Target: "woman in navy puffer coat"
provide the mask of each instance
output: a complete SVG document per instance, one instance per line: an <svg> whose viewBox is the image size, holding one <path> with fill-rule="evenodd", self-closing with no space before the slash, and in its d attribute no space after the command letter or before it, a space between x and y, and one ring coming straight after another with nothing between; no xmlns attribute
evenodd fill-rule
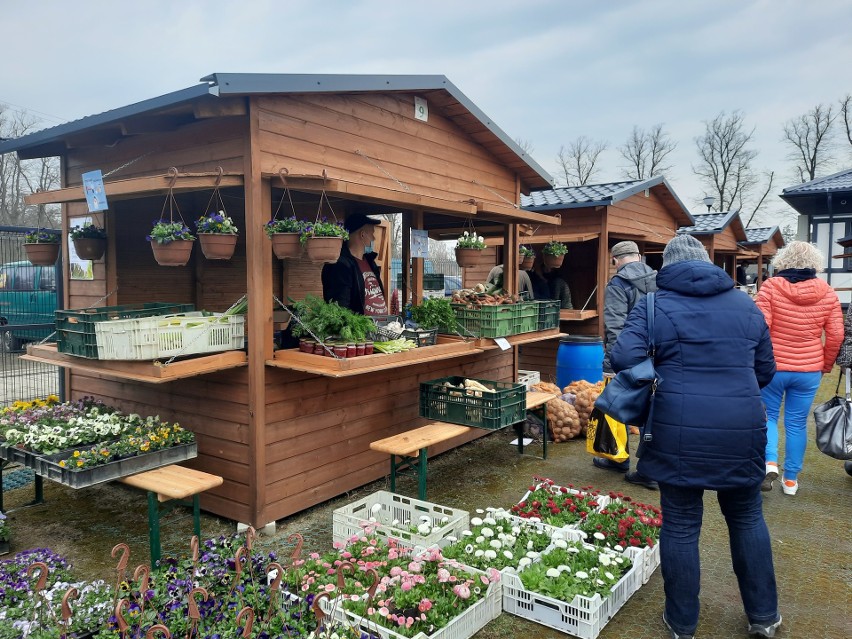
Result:
<svg viewBox="0 0 852 639"><path fill-rule="evenodd" d="M676 236L664 250L663 268L658 272L655 305L655 367L661 378L655 398L651 441L644 444L637 470L660 484L663 517L660 548L666 598L664 621L673 637L690 637L698 623L700 575L698 543L703 513L703 490L717 490L719 504L728 524L733 563L751 632L771 637L780 623L770 541L762 511L760 486L765 473L766 417L759 389L773 379L775 365L768 328L761 312L746 294L734 288L733 280L711 262L700 242L688 235ZM611 354L615 372L638 364L645 356L647 345L646 303L643 298L632 311Z"/></svg>

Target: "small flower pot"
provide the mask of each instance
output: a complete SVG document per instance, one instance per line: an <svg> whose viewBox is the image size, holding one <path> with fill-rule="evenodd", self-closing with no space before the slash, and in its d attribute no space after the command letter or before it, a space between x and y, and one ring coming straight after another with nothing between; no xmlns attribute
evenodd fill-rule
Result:
<svg viewBox="0 0 852 639"><path fill-rule="evenodd" d="M292 259L301 257L303 248L299 240L300 233L274 233L271 237L273 251L278 259Z"/></svg>
<svg viewBox="0 0 852 639"><path fill-rule="evenodd" d="M545 265L551 268L560 268L564 260L565 255L557 255L543 254L543 261Z"/></svg>
<svg viewBox="0 0 852 639"><path fill-rule="evenodd" d="M527 271L533 269L535 257L533 256L531 257L523 257L520 263L520 268Z"/></svg>
<svg viewBox="0 0 852 639"><path fill-rule="evenodd" d="M480 249L466 248L456 248L455 250L456 260L460 267L471 267L480 265L483 259L482 253L484 252Z"/></svg>
<svg viewBox="0 0 852 639"><path fill-rule="evenodd" d="M60 243L24 243L24 248L27 255L27 259L34 265L47 266L51 266L55 264L58 258L60 247Z"/></svg>
<svg viewBox="0 0 852 639"><path fill-rule="evenodd" d="M190 258L194 241L190 240L175 240L171 242L162 244L152 240L151 246L155 259L160 266L183 266L187 264Z"/></svg>
<svg viewBox="0 0 852 639"><path fill-rule="evenodd" d="M307 239L306 248L307 255L309 260L315 262L336 262L340 256L343 240L341 237L311 237Z"/></svg>
<svg viewBox="0 0 852 639"><path fill-rule="evenodd" d="M199 233L198 237L201 247L202 252L207 259L214 260L229 260L233 255L236 245L238 236L236 234L218 233Z"/></svg>
<svg viewBox="0 0 852 639"><path fill-rule="evenodd" d="M103 238L77 238L72 240L76 253L81 259L90 260L99 260L104 256L107 246L107 240Z"/></svg>

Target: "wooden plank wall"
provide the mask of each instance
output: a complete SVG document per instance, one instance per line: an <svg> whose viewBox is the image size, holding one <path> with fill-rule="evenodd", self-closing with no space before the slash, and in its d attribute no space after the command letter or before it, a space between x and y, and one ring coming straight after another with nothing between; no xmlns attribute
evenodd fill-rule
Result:
<svg viewBox="0 0 852 639"><path fill-rule="evenodd" d="M512 353L496 350L465 357L344 378L325 378L278 369L267 369L268 424L266 434L268 509L259 517L263 521L272 521L292 514L388 474L388 456L368 450L370 442L428 423L418 416L419 383L453 374L500 381L511 381L513 374ZM458 441L467 441L490 432L475 430L470 436ZM430 448L430 456L447 450L449 445Z"/></svg>
<svg viewBox="0 0 852 639"><path fill-rule="evenodd" d="M510 202L516 202L515 175L435 108L430 109L428 123L414 120L414 96L406 94L338 94L332 95L271 96L258 98L262 171L274 175L283 167L295 174L318 174L327 169L329 177L455 201L475 198L490 201L500 200L495 192Z"/></svg>
<svg viewBox="0 0 852 639"><path fill-rule="evenodd" d="M607 207L607 229L610 237L622 237L657 245L663 246L676 235L677 222L659 197L652 190L646 198L642 192Z"/></svg>

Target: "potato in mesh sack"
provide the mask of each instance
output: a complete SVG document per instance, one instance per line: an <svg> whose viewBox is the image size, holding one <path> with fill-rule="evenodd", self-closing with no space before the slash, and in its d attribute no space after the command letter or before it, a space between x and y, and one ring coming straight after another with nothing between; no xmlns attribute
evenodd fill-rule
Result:
<svg viewBox="0 0 852 639"><path fill-rule="evenodd" d="M548 425L554 442L562 442L570 440L579 435L581 428L580 418L574 406L558 397L547 402L547 411ZM562 395L560 388L555 384L547 382L539 382L531 387L531 390Z"/></svg>
<svg viewBox="0 0 852 639"><path fill-rule="evenodd" d="M554 393L558 395L562 395L562 392L557 385L549 382L539 382L531 386L531 390L536 391L550 393Z"/></svg>
<svg viewBox="0 0 852 639"><path fill-rule="evenodd" d="M585 433L591 412L594 406L595 401L603 389L603 381L593 384L584 380L579 380L572 383L565 387L564 393L573 393L575 397L574 407L578 413L581 427L581 432Z"/></svg>

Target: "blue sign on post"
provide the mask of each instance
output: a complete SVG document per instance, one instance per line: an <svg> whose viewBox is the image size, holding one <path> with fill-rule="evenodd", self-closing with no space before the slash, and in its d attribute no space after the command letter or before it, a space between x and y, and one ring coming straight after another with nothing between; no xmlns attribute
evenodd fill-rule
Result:
<svg viewBox="0 0 852 639"><path fill-rule="evenodd" d="M82 174L83 186L89 212L103 211L108 209L108 205L103 182L102 173L99 169Z"/></svg>

